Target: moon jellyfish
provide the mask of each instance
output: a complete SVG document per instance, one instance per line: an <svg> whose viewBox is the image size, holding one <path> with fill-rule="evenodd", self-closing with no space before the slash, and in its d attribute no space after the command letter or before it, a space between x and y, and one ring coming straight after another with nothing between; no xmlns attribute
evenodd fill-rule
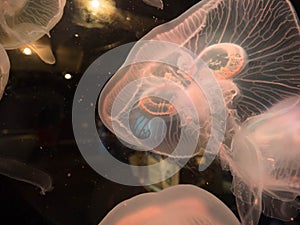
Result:
<svg viewBox="0 0 300 225"><path fill-rule="evenodd" d="M4 47L6 49L14 49L19 48L25 45L35 41L39 39L46 34L46 35L50 36L49 32L58 22L61 19L66 1L64 0L19 0L21 1L13 0L0 0L0 42Z"/></svg>
<svg viewBox="0 0 300 225"><path fill-rule="evenodd" d="M263 112L279 101L288 97L300 94L299 64L300 60L300 42L299 21L291 3L287 0L274 1L270 0L248 0L244 1L240 0L233 1L229 0L205 0L197 4L173 21L155 28L142 39L147 40L157 40L173 42L189 49L205 61L218 80L227 79L233 82L238 88L238 94L234 99L231 107L236 110L241 120Z"/></svg>
<svg viewBox="0 0 300 225"><path fill-rule="evenodd" d="M118 205L101 221L99 225L137 225L141 224L150 225L169 225L167 224L182 225L240 225L238 220L226 205L213 195L203 189L190 185L177 185L155 193L145 193L124 201Z"/></svg>
<svg viewBox="0 0 300 225"><path fill-rule="evenodd" d="M36 168L30 166L22 162L12 159L6 158L2 158L1 156L0 161L0 174L4 175L13 179L25 182L33 185L41 189L40 193L44 196L46 192L53 190L52 183L52 178L46 173Z"/></svg>
<svg viewBox="0 0 300 225"><path fill-rule="evenodd" d="M10 62L6 52L2 46L0 44L0 99L2 98L6 85L8 81L9 75L10 66Z"/></svg>
<svg viewBox="0 0 300 225"><path fill-rule="evenodd" d="M143 0L144 3L157 8L162 9L163 9L163 1L161 0Z"/></svg>
<svg viewBox="0 0 300 225"><path fill-rule="evenodd" d="M195 119L197 113L200 127L192 126L189 132L199 138L196 153L204 150L211 138L219 137L212 131L218 131L220 136L227 122L215 113L221 111L222 100L226 105L226 112L232 115L233 120L243 121L252 116L261 114L283 99L300 94L300 41L299 22L291 3L286 0L203 0L172 21L155 28L140 40L129 54L126 62L137 60L144 57L146 46L143 41L153 42L154 41L169 42L186 49L195 55L191 57L174 47L173 51L163 47L150 49L155 59L166 59L172 61L173 65L165 65L151 62L145 63L132 63L126 71L118 71L104 88L100 96L98 109L100 117L104 123L115 134L117 130L113 128L112 121L119 123L121 128L128 127L121 119L125 116L121 111L118 118L112 118L112 107L119 93L132 81L147 77L149 81L132 88L136 92L131 94L127 99L123 95L123 101L133 106L130 114L128 123L132 132L125 129L119 132L124 134L121 138L124 142L134 144L136 138L147 139L154 133L160 137L163 131L167 134L162 145L157 145L155 149L156 153L169 156L176 145L181 135L181 128ZM189 109L182 107L176 108L173 103L156 95L162 94L172 96L175 102L183 104L191 100L197 109L196 113L192 113L187 116ZM173 85L164 85L160 80L155 78L165 78L176 83L186 91L182 92L175 90ZM213 89L213 84L206 81L211 75L215 78L219 86L219 90L223 96L219 97L217 89ZM153 118L166 120L165 129L154 124ZM199 79L207 85L198 86L195 81L195 75L199 74ZM139 95L144 97L133 104L133 100ZM219 127L213 127L213 120L218 120ZM214 152L220 148L216 143L212 148ZM225 137L230 144L231 138L226 133ZM228 131L234 128L226 126ZM180 117L180 110L184 111Z"/></svg>
<svg viewBox="0 0 300 225"><path fill-rule="evenodd" d="M243 224L257 225L261 211L268 216L283 220L292 220L300 209L300 201L296 199L300 194L300 125L300 96L292 97L282 101L263 114L247 119L236 133L233 139L231 152L229 151L226 158L233 176L233 189L236 199L239 213Z"/></svg>

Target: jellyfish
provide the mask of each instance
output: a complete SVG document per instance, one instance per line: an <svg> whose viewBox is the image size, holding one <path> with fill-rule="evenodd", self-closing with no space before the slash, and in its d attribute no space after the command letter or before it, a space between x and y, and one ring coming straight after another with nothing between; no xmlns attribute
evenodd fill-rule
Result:
<svg viewBox="0 0 300 225"><path fill-rule="evenodd" d="M19 1L15 0L1 0L0 3L0 42L4 47L6 49L16 49L21 47L25 45L30 45L30 43L35 41L46 35L50 36L49 32L58 22L61 19L66 1L64 0L48 0L44 1L40 0L37 1L33 0L23 0ZM40 53L40 49L33 46L32 50L37 52L38 56L43 53ZM45 60L46 64L50 61ZM43 56L41 60L44 60Z"/></svg>
<svg viewBox="0 0 300 225"><path fill-rule="evenodd" d="M163 9L163 1L161 0L143 0L144 3L151 6L161 9Z"/></svg>
<svg viewBox="0 0 300 225"><path fill-rule="evenodd" d="M159 154L170 156L176 147L182 135L182 129L186 127L193 139L198 139L196 150L190 154L194 155L204 150L213 154L219 149L219 136L225 136L227 142L231 143L231 132L234 128L220 113L223 109L222 103L226 105L225 113L233 120L241 122L252 116L261 114L280 101L291 96L296 96L300 94L300 41L299 22L291 3L287 0L274 1L270 0L203 0L172 21L155 28L142 38L131 51L124 64L128 67L119 70L106 85L100 94L98 110L101 119L105 125L123 141L139 149L150 149ZM120 112L113 115L114 102L124 103L125 110L130 111L129 115L119 108ZM154 41L161 42L168 42L174 44L173 50L162 45L159 47L151 46ZM156 140L147 146L146 142L140 141L151 138ZM211 139L217 139L211 147L207 147ZM215 88L215 83L207 81L215 79L219 87ZM148 62L134 62L148 58ZM135 88L129 84L137 81ZM159 121L163 120L166 124L161 126ZM188 55L182 48L193 53ZM182 147L181 151L185 151L188 147ZM161 145L157 144L158 140L162 140ZM147 81L139 82L144 77ZM153 62L154 59L163 62ZM225 135L221 129L226 129ZM175 103L180 104L176 109ZM221 91L222 97L217 93ZM196 111L191 110L195 106ZM147 57L152 54L152 58ZM187 154L178 154L184 156Z"/></svg>
<svg viewBox="0 0 300 225"><path fill-rule="evenodd" d="M289 221L296 217L300 209L300 202L297 198L300 194L300 124L300 96L287 98L276 104L264 113L247 119L233 137L232 148L223 159L227 161L233 176L233 191L236 197L237 206L241 220L243 225L257 225L262 211L267 216L286 221Z"/></svg>
<svg viewBox="0 0 300 225"><path fill-rule="evenodd" d="M137 225L141 224L150 225L163 225L167 224L194 225L238 225L240 224L238 220L226 205L213 195L206 191L198 187L191 185L176 185L155 193L145 193L124 201L117 205L98 225Z"/></svg>
<svg viewBox="0 0 300 225"><path fill-rule="evenodd" d="M0 174L11 178L20 181L31 184L39 188L40 188L40 192L43 196L47 192L51 191L53 188L52 183L52 179L49 174L48 174L41 170L34 167L30 166L23 162L13 159L0 157Z"/></svg>
<svg viewBox="0 0 300 225"><path fill-rule="evenodd" d="M10 66L10 62L6 52L2 46L0 44L0 99L2 98L4 91L8 81L9 75Z"/></svg>

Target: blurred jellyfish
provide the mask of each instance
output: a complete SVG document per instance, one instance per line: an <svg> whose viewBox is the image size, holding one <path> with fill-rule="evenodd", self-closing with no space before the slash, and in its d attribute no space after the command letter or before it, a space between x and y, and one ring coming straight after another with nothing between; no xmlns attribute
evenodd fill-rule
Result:
<svg viewBox="0 0 300 225"><path fill-rule="evenodd" d="M102 221L99 225L138 225L142 224L149 225L212 225L240 225L238 220L226 205L213 195L203 189L190 185L177 185L156 193L147 193L136 196L117 205Z"/></svg>
<svg viewBox="0 0 300 225"><path fill-rule="evenodd" d="M1 174L16 180L25 182L33 185L39 188L40 188L40 192L43 196L47 192L52 190L53 189L52 182L52 178L46 173L45 172L38 169L30 166L22 162L13 159L5 158L0 157L0 174Z"/></svg>
<svg viewBox="0 0 300 225"><path fill-rule="evenodd" d="M0 2L0 42L4 47L6 49L16 49L35 41L39 39L46 34L46 35L50 36L49 32L58 22L61 19L66 1L64 0L23 0L19 1L15 0L6 0ZM39 48L33 48L33 50L39 52ZM47 59L45 62L48 63Z"/></svg>
<svg viewBox="0 0 300 225"><path fill-rule="evenodd" d="M173 43L192 52L197 57L191 57L174 47L173 52L163 47L151 49L151 53L158 59L162 60L166 59L174 61L175 65L150 62L130 65L126 70L118 71L103 89L99 99L99 115L103 122L112 132L116 133L111 121L118 123L121 128L127 127L120 139L131 144L136 141L136 137L142 139L147 139L151 134L162 135L164 129L155 125L153 118L165 120L166 135L161 145L156 145L155 152L165 155L169 155L178 143L182 127L194 120L198 116L200 127L194 126L190 127L190 133L199 136L196 153L205 150L210 138L216 137L212 132L217 130L221 136L222 127L226 126L226 122L215 113L222 109L218 90L214 89L212 84L206 81L211 75L216 79L223 96L227 112L239 121L244 121L249 117L263 113L276 103L288 97L300 95L300 36L298 19L290 2L286 0L205 0L200 2L171 22L159 26L148 33L133 49L129 54L127 60L142 58L146 52L147 46L141 41L163 41ZM146 76L148 82L141 83L133 89L136 91L122 100L130 105L138 94L145 97L136 102L129 115L129 126L135 136L130 135L128 126L120 119L124 116L121 112L118 118L112 118L112 108L118 95L129 83ZM178 109L169 101L156 95L164 94L183 104L191 100L197 109L197 115L187 116L182 117L178 114L180 110L187 112L187 108L182 107ZM178 91L171 85L164 85L159 78L163 78L176 83L186 91L186 96ZM201 88L195 83L195 73L203 84ZM220 127L212 127L213 120L218 120ZM232 129L227 123L227 131ZM220 147L215 143L215 150ZM214 106L215 112L211 111ZM226 137L230 143L231 139Z"/></svg>
<svg viewBox="0 0 300 225"><path fill-rule="evenodd" d="M0 99L2 98L6 85L8 81L9 75L10 66L10 62L6 52L2 46L0 44Z"/></svg>
<svg viewBox="0 0 300 225"><path fill-rule="evenodd" d="M143 0L144 3L157 8L162 9L163 9L163 1L161 0Z"/></svg>
<svg viewBox="0 0 300 225"><path fill-rule="evenodd" d="M287 221L292 220L300 209L300 201L296 199L300 194L300 96L289 98L275 105L265 113L248 119L244 122L233 138L232 148L223 159L228 162L233 176L233 190L236 197L237 205L238 209L243 225L254 225L258 224L261 211L267 216Z"/></svg>

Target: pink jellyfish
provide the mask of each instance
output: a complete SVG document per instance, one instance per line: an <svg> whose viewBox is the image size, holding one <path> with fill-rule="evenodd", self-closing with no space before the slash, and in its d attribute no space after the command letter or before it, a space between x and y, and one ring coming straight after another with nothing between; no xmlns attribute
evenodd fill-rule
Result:
<svg viewBox="0 0 300 225"><path fill-rule="evenodd" d="M129 54L125 63L127 67L118 71L102 90L99 100L98 112L105 125L123 141L137 148L152 149L157 153L169 156L178 144L185 128L190 135L184 136L184 140L197 139L196 149L189 156L205 151L212 138L222 136L221 130L225 128L227 121L216 114L222 111L220 101L224 101L226 105L226 112L230 114L234 120L243 121L249 117L263 113L274 104L288 97L300 95L300 39L299 22L291 3L287 0L203 0L172 21L155 28L140 40ZM149 48L149 44L155 41L171 43L178 46L168 50L165 46ZM142 58L146 59L151 54L158 61L172 61L172 65L165 63L151 61L136 63L129 63ZM213 76L216 80L223 96L219 96L212 84L206 80ZM230 144L233 127L227 125L225 138ZM113 106L124 102L124 107L114 114ZM177 49L181 47L193 53L193 57ZM214 154L220 145L215 143L211 148ZM218 120L219 127L212 127L213 120ZM201 88L194 80L201 79ZM180 148L180 150L191 148L195 145ZM180 107L174 107L175 103L180 103ZM151 138L152 142L141 141ZM165 126L159 125L163 119ZM215 135L214 130L220 133ZM137 85L132 87L133 82ZM196 106L196 111L192 110Z"/></svg>
<svg viewBox="0 0 300 225"><path fill-rule="evenodd" d="M156 193L147 193L136 196L128 200L123 201L112 210L98 225L138 225L142 224L147 225L212 225L240 225L238 220L226 205L213 195L203 189L190 185L177 185Z"/></svg>
<svg viewBox="0 0 300 225"><path fill-rule="evenodd" d="M257 225L261 212L268 216L288 221L296 217L300 209L300 201L296 199L300 194L300 96L298 97L292 97L282 101L263 114L249 118L242 124L241 128L237 130L232 142L232 149L227 151L221 159L228 163L233 176L233 190L236 197L237 206L243 225Z"/></svg>

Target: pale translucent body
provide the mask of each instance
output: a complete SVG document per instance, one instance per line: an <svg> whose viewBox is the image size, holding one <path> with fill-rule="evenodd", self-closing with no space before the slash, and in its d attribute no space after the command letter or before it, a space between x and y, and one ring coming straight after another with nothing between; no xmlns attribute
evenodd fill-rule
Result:
<svg viewBox="0 0 300 225"><path fill-rule="evenodd" d="M268 216L278 218L282 220L291 220L291 218L297 216L297 210L300 210L300 201L295 199L300 195L300 96L287 99L277 104L265 113L248 119L242 125L233 138L232 147L223 158L228 162L233 176L233 190L236 197L238 209L243 225L257 225L261 211Z"/></svg>
<svg viewBox="0 0 300 225"><path fill-rule="evenodd" d="M139 195L122 202L113 209L98 225L138 225L142 224L149 225L231 225L239 225L239 222L229 208L213 195L203 189L190 185L177 185L156 193L148 193Z"/></svg>
<svg viewBox="0 0 300 225"><path fill-rule="evenodd" d="M143 0L143 2L151 6L161 9L163 9L163 1L161 0Z"/></svg>
<svg viewBox="0 0 300 225"><path fill-rule="evenodd" d="M50 36L49 32L58 22L61 19L66 1L64 0L4 0L0 0L0 42L4 47L6 49L14 49L19 48L25 45L35 41L39 39L46 34L46 35ZM51 62L47 59L50 58L41 57L46 63ZM35 48L34 51L41 52L41 50ZM44 53L38 53L38 55L44 55Z"/></svg>
<svg viewBox="0 0 300 225"><path fill-rule="evenodd" d="M43 195L47 192L52 190L53 188L52 183L52 179L49 174L48 174L41 170L28 165L23 162L18 161L18 160L0 157L0 174L1 174L16 180L25 182L33 185L39 188L40 188L40 193Z"/></svg>
<svg viewBox="0 0 300 225"><path fill-rule="evenodd" d="M9 59L5 50L0 43L0 99L1 99L5 90L5 88L7 84L9 76L10 64L10 63Z"/></svg>
<svg viewBox="0 0 300 225"><path fill-rule="evenodd" d="M127 129L118 133L129 133L130 128L138 138L146 138L153 127L150 121L154 117L158 117L167 121L167 135L164 139L164 143L154 151L168 156L177 144L180 135L181 121L187 118L179 118L179 114L170 103L154 97L156 93L166 93L184 103L187 99L170 86L163 89L161 84L149 81L146 85L136 86L137 93L147 93L149 97L140 100L133 109L129 123L132 127L126 127L119 118L112 118L112 106L119 92L129 83L141 77L163 77L178 83L182 87L186 89L189 97L197 108L202 130L194 131L200 134L197 152L201 152L210 136L211 116L206 95L195 85L191 74L183 73L179 69L191 67L199 62L203 61L218 81L228 108L228 113L238 120L243 121L249 117L262 113L278 102L290 96L300 95L300 42L299 21L290 2L286 0L203 0L174 20L157 27L148 33L142 40L154 40L171 42L189 50L199 57L192 59L178 53L176 48L171 52L162 48L152 49L152 54L161 59L173 57L177 67L150 62L138 65L132 65L125 71L118 71L105 87L100 95L99 108L99 115L106 126L114 133L111 121L116 120ZM143 56L146 46L138 43L128 55L128 59L137 59ZM124 142L132 143L135 138L128 136L122 138ZM130 100L124 99L130 106ZM230 137L224 136L230 142ZM228 126L228 130L233 128Z"/></svg>

